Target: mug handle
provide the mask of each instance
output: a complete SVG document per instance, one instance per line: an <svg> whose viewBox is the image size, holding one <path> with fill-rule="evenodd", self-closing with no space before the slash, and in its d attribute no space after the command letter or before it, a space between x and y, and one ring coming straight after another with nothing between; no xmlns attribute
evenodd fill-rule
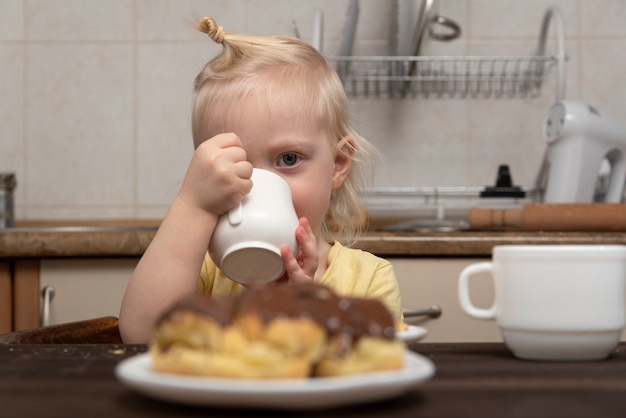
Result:
<svg viewBox="0 0 626 418"><path fill-rule="evenodd" d="M239 225L242 222L243 218L243 206L242 202L239 202L237 206L228 211L228 221L230 225L235 226Z"/></svg>
<svg viewBox="0 0 626 418"><path fill-rule="evenodd" d="M493 272L493 262L483 262L470 265L464 268L461 273L459 279L458 293L460 304L463 309L468 315L481 319L494 319L496 311L496 304L495 300L490 308L486 309L476 307L472 304L469 289L469 281L472 276L478 273L489 273L493 280L494 277Z"/></svg>

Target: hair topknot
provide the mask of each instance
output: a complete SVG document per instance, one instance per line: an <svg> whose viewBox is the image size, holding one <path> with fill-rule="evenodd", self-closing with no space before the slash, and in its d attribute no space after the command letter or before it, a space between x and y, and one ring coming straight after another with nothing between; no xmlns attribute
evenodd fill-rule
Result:
<svg viewBox="0 0 626 418"><path fill-rule="evenodd" d="M205 33L216 43L221 44L224 40L224 31L223 27L218 25L214 19L210 17L205 17L200 20L197 29Z"/></svg>

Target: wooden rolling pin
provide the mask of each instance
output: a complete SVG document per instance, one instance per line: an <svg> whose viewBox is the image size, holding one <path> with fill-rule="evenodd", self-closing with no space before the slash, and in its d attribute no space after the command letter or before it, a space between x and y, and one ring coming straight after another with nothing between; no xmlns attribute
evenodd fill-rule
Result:
<svg viewBox="0 0 626 418"><path fill-rule="evenodd" d="M475 207L470 209L468 222L470 229L514 229L536 231L626 231L626 204L616 203L564 203L562 204L528 204L518 209L492 209Z"/></svg>

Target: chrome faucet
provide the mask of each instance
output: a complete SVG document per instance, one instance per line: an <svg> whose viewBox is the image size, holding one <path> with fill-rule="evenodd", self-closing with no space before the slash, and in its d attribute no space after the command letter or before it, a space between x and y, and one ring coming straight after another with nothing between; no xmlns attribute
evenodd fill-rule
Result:
<svg viewBox="0 0 626 418"><path fill-rule="evenodd" d="M14 205L13 192L16 186L16 179L14 173L0 173L0 229L14 226Z"/></svg>

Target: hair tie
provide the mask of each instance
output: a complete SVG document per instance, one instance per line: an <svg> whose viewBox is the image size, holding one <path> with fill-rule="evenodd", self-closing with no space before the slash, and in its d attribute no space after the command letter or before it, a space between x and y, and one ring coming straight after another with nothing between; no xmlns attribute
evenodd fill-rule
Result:
<svg viewBox="0 0 626 418"><path fill-rule="evenodd" d="M211 39L215 42L219 44L222 44L224 40L224 30L222 26L212 26L210 29L208 34Z"/></svg>

